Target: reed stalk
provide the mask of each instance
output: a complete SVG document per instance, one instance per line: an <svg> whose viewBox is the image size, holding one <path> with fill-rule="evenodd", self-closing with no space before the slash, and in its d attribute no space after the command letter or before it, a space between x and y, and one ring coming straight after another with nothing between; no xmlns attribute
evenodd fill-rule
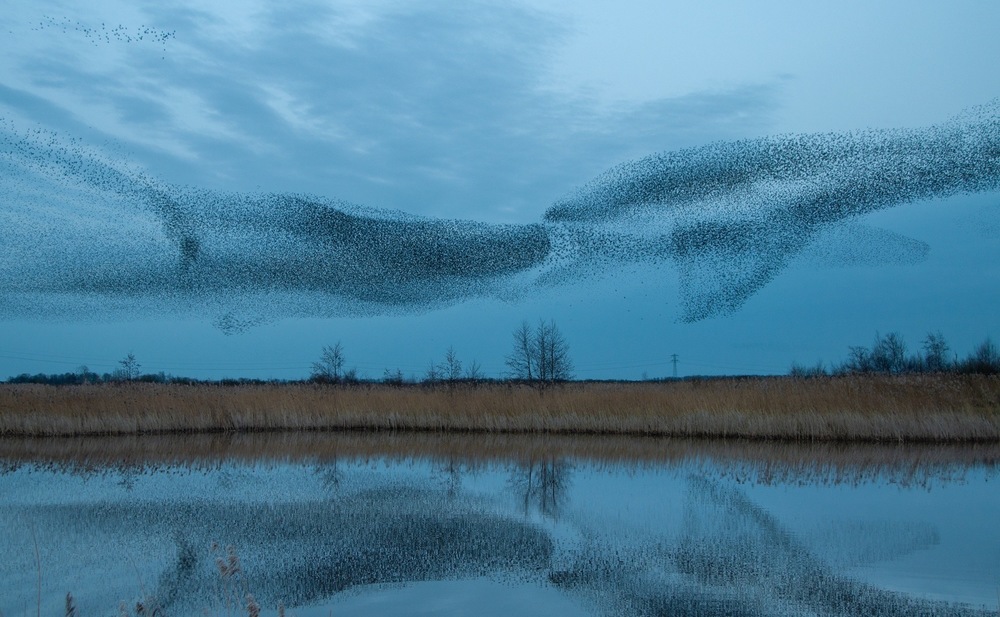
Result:
<svg viewBox="0 0 1000 617"><path fill-rule="evenodd" d="M42 578L41 561L34 524L30 524L30 528L33 544L36 565L37 585L36 612L36 616L40 617L41 613Z"/></svg>

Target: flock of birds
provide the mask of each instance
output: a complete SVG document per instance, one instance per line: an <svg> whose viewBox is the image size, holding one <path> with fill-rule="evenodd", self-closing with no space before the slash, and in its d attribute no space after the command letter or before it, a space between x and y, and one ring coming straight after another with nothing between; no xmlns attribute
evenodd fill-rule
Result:
<svg viewBox="0 0 1000 617"><path fill-rule="evenodd" d="M395 211L369 209L325 197L286 193L232 193L165 184L119 158L42 129L23 130L0 119L0 241L6 252L0 263L0 318L52 317L93 318L170 313L212 317L225 331L235 331L279 317L369 315L425 310L478 297L517 298L541 288L576 282L634 263L673 263L680 275L680 320L695 321L733 313L799 255L829 237L849 243L865 238L884 245L875 259L890 259L897 248L919 260L927 246L888 234L844 234L845 224L875 210L923 200L1000 189L1000 104L996 101L929 128L779 136L724 142L648 156L616 166L552 205L539 223L515 225L424 218ZM75 29L93 41L167 41L175 34L151 28L93 28L49 18L38 27Z"/></svg>
<svg viewBox="0 0 1000 617"><path fill-rule="evenodd" d="M614 167L553 205L545 214L545 222L584 225L612 224L618 227L653 227L669 219L673 228L664 236L664 251L679 265L684 319L693 321L735 311L795 257L822 237L831 235L851 221L876 210L952 195L1000 189L1000 100L983 106L972 108L943 123L926 128L778 136L719 143L649 156ZM906 248L906 239L878 235L882 241L893 240L893 249Z"/></svg>
<svg viewBox="0 0 1000 617"><path fill-rule="evenodd" d="M103 22L98 26L89 26L79 21L74 21L64 18L58 19L50 16L46 16L31 30L38 31L53 29L59 30L63 33L75 32L81 35L94 45L109 44L113 42L132 43L147 41L161 44L165 52L167 42L176 37L176 31L167 31L154 27L143 25L132 28L128 28L120 24L110 27Z"/></svg>
<svg viewBox="0 0 1000 617"><path fill-rule="evenodd" d="M166 185L121 161L106 158L83 144L40 129L19 133L11 123L0 125L2 211L0 237L8 252L0 267L0 312L8 316L74 315L109 311L178 312L215 316L222 328L235 331L267 319L284 316L368 315L424 309L482 296L515 297L541 287L569 283L632 262L674 262L680 271L682 320L694 321L733 312L816 239L868 212L915 201L1000 188L1000 119L994 103L927 129L783 136L719 143L651 156L617 166L553 205L538 224L508 225L423 218L394 211L372 210L322 197L284 193L229 193Z"/></svg>

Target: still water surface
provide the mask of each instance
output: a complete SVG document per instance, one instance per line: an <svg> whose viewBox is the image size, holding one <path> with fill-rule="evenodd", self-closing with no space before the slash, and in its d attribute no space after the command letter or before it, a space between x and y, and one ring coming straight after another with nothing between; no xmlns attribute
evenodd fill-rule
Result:
<svg viewBox="0 0 1000 617"><path fill-rule="evenodd" d="M995 461L949 462L948 457L910 451L843 453L831 463L830 451L776 456L749 454L698 456L699 445L686 446L685 455L652 460L625 456L594 458L542 446L511 455L476 456L476 444L464 443L461 455L439 449L400 455L397 448L338 454L143 461L130 454L125 462L7 457L0 472L0 607L3 617L65 613L66 592L72 593L79 615L119 615L121 603L133 615L139 602L163 615L244 614L247 593L271 616L282 603L290 615L996 615L1000 580L1000 502ZM848 461L864 457L892 462L866 465L862 473Z"/></svg>

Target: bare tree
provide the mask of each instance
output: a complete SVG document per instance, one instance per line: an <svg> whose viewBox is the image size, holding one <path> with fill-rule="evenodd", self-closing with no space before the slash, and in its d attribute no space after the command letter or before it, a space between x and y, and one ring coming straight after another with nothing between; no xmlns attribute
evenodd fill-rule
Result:
<svg viewBox="0 0 1000 617"><path fill-rule="evenodd" d="M877 334L870 353L870 358L874 371L895 374L903 372L906 367L906 345L901 335L896 332L890 332L880 338Z"/></svg>
<svg viewBox="0 0 1000 617"><path fill-rule="evenodd" d="M553 320L546 322L541 319L535 331L525 322L513 333L514 349L506 359L506 363L511 375L518 379L545 384L572 379L572 363L569 357L569 346Z"/></svg>
<svg viewBox="0 0 1000 617"><path fill-rule="evenodd" d="M132 381L136 379L140 376L141 365L137 360L134 354L130 352L126 357L118 362L121 366L120 373L121 377L126 381Z"/></svg>
<svg viewBox="0 0 1000 617"><path fill-rule="evenodd" d="M484 378L480 364L475 359L467 365L466 369L465 378L470 381L476 382Z"/></svg>
<svg viewBox="0 0 1000 617"><path fill-rule="evenodd" d="M990 375L1000 373L1000 351L990 338L986 338L972 353L962 364L962 371L967 372L978 373Z"/></svg>
<svg viewBox="0 0 1000 617"><path fill-rule="evenodd" d="M513 332L514 345L511 354L507 356L506 363L511 375L515 378L530 381L534 380L536 360L534 336L527 321L523 321L519 328Z"/></svg>
<svg viewBox="0 0 1000 617"><path fill-rule="evenodd" d="M458 357L453 347L449 346L445 356L445 360L439 367L440 373L442 378L450 382L456 382L462 378L462 364Z"/></svg>
<svg viewBox="0 0 1000 617"><path fill-rule="evenodd" d="M401 385L405 382L405 378L401 370L397 368L394 372L387 368L386 367L382 379L383 383L394 385Z"/></svg>
<svg viewBox="0 0 1000 617"><path fill-rule="evenodd" d="M99 375L89 370L89 367L85 365L82 365L77 369L79 377L79 383L96 383L99 379Z"/></svg>
<svg viewBox="0 0 1000 617"><path fill-rule="evenodd" d="M854 373L863 373L872 371L870 353L867 347L861 346L849 346L849 359L843 368L843 372Z"/></svg>
<svg viewBox="0 0 1000 617"><path fill-rule="evenodd" d="M943 335L939 332L935 333L929 333L922 344L925 353L924 360L925 369L932 372L941 372L947 370L950 365L947 355L950 349Z"/></svg>
<svg viewBox="0 0 1000 617"><path fill-rule="evenodd" d="M320 359L312 364L312 379L318 381L323 381L336 383L340 381L345 360L341 343L338 341L334 346L324 346Z"/></svg>
<svg viewBox="0 0 1000 617"><path fill-rule="evenodd" d="M569 346L553 320L548 322L540 321L535 333L534 344L536 357L537 377L542 382L564 381L572 378L572 365L569 355Z"/></svg>

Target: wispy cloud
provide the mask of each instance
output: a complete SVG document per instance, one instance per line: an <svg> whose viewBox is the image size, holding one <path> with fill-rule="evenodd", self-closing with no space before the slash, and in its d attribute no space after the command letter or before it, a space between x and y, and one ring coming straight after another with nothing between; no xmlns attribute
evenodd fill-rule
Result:
<svg viewBox="0 0 1000 617"><path fill-rule="evenodd" d="M569 27L556 17L511 4L480 2L460 5L386 3L374 9L340 9L325 5L267 7L235 15L192 8L151 9L144 18L162 30L177 33L164 47L117 44L116 61L92 66L69 53L22 58L7 87L43 99L128 146L137 158L171 181L228 190L262 189L299 191L435 215L522 221L535 219L553 199L609 165L622 159L764 127L781 84L763 84L608 110L582 95L566 97L547 88L548 67ZM71 132L76 127L69 123L50 127ZM47 32L46 36L74 37L74 33Z"/></svg>

